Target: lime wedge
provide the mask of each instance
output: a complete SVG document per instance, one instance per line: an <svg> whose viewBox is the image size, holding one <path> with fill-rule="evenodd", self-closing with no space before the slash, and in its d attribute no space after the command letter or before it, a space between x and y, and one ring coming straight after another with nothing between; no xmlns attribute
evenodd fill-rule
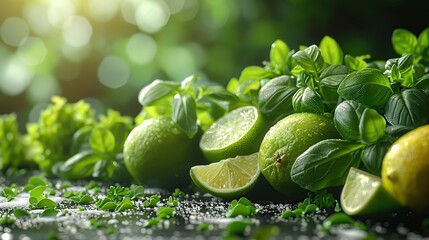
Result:
<svg viewBox="0 0 429 240"><path fill-rule="evenodd" d="M245 106L236 109L228 113L224 116L220 118L205 131L200 141L200 148L207 159L211 162L216 162L220 160L235 157L241 155L247 155L258 151L264 135L268 128L261 114L255 106Z"/></svg>
<svg viewBox="0 0 429 240"><path fill-rule="evenodd" d="M381 178L361 170L352 167L349 172L341 194L340 200L343 211L350 215L366 215L377 214L390 211L399 206L397 202L391 197L383 187L381 183Z"/></svg>
<svg viewBox="0 0 429 240"><path fill-rule="evenodd" d="M218 162L207 165L203 165L195 166L190 169L190 176L195 185L201 189L201 190L211 194L214 196L224 198L236 198L242 196L250 190L255 184L260 174L260 171L258 163L258 153L254 153L254 154L225 159Z"/></svg>

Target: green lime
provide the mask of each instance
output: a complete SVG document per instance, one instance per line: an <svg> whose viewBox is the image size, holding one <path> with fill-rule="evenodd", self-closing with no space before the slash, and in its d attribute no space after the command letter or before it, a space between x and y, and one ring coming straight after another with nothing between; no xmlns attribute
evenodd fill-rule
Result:
<svg viewBox="0 0 429 240"><path fill-rule="evenodd" d="M259 156L259 164L262 173L269 183L279 192L293 200L298 200L306 195L306 190L301 188L291 180L290 174L292 166L298 156L310 147L321 140L340 137L331 118L322 115L311 113L295 113L284 118L271 127L264 137L260 147Z"/></svg>
<svg viewBox="0 0 429 240"><path fill-rule="evenodd" d="M204 132L200 141L200 148L207 159L211 162L216 162L220 160L235 157L241 155L247 155L258 151L262 139L267 129L266 123L261 114L255 106L245 106L236 109L228 113L224 116L220 118L214 123Z"/></svg>
<svg viewBox="0 0 429 240"><path fill-rule="evenodd" d="M152 187L166 188L170 189L181 186L190 182L188 171L193 166L200 155L198 152L197 142L193 139L187 137L169 117L162 117L160 118L154 118L145 120L131 131L124 144L124 161L127 169L133 177L142 183Z"/></svg>
<svg viewBox="0 0 429 240"><path fill-rule="evenodd" d="M206 165L193 166L190 171L190 175L195 185L203 191L207 192L217 197L226 198L236 198L242 196L250 190L251 190L256 183L260 173L258 162L258 153L254 153L250 155L238 156L234 158L230 158Z"/></svg>
<svg viewBox="0 0 429 240"><path fill-rule="evenodd" d="M418 212L429 213L429 200L428 202L429 191L429 125L424 125L413 130L403 135L391 145L383 160L381 177L383 186L402 206L406 206Z"/></svg>
<svg viewBox="0 0 429 240"><path fill-rule="evenodd" d="M398 203L391 197L383 187L381 183L381 178L364 171L352 167L349 171L346 181L341 193L340 201L343 211L349 215L365 215L376 214L390 211L397 207Z"/></svg>

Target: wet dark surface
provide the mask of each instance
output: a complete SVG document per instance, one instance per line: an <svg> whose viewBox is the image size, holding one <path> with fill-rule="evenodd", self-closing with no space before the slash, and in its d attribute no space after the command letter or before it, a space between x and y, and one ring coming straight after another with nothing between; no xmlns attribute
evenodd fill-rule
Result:
<svg viewBox="0 0 429 240"><path fill-rule="evenodd" d="M172 196L170 192L160 192L156 189L145 189L146 196L133 202L137 209L123 212L99 211L94 204L82 206L62 197L66 190L78 191L83 189L84 182L68 189L58 190L51 198L60 204L56 207L60 214L54 217L41 217L42 210L32 210L28 208L28 193L22 193L8 203L5 198L0 196L0 216L13 216L12 211L16 208L26 209L32 216L15 219L14 224L0 225L0 240L13 239L224 239L227 235L227 225L234 221L249 221L248 226L242 235L234 235L234 237L245 239L281 239L423 239L426 233L422 224L424 217L416 215L406 210L370 218L354 218L368 227L366 231L343 225L333 228L329 231L323 231L322 227L323 221L331 212L325 210L286 220L279 217L284 210L296 208L296 204L287 204L280 201L253 201L257 209L257 213L251 217L227 218L226 213L230 202L188 190L185 196L179 200L173 218L161 220L160 224L150 227L146 226L149 219L155 217L156 209L167 204L168 196ZM161 200L156 207L145 207L143 203L154 193L162 194ZM103 198L104 194L108 187L100 186L100 192L87 192L95 198ZM10 184L8 180L0 178L0 189ZM205 230L198 230L203 225L210 226ZM98 226L94 225L93 220L103 224Z"/></svg>

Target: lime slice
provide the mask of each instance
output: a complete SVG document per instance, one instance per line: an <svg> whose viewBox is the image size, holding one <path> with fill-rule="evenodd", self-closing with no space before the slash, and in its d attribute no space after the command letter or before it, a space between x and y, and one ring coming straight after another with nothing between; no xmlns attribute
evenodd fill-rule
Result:
<svg viewBox="0 0 429 240"><path fill-rule="evenodd" d="M234 158L230 158L206 165L195 166L191 168L190 173L191 178L195 185L199 187L203 191L207 192L217 197L226 198L236 198L242 196L250 190L255 184L260 174L260 171L258 163L258 153L244 156L238 156Z"/></svg>
<svg viewBox="0 0 429 240"><path fill-rule="evenodd" d="M397 202L391 197L383 187L381 183L381 178L379 177L363 171L352 167L349 172L344 186L342 191L340 200L343 211L350 215L368 215L381 213L390 211L399 206Z"/></svg>
<svg viewBox="0 0 429 240"><path fill-rule="evenodd" d="M211 162L216 162L220 160L235 157L241 155L247 155L258 151L264 135L268 127L261 114L255 106L245 106L236 109L230 112L211 125L204 133L200 141L200 148L207 159Z"/></svg>

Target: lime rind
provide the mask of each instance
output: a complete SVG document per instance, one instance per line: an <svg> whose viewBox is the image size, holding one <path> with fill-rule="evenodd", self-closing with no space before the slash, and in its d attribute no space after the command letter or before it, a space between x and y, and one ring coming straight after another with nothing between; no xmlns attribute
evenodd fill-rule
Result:
<svg viewBox="0 0 429 240"><path fill-rule="evenodd" d="M253 106L243 106L232 111L220 118L207 129L202 136L200 142L200 148L206 157L211 162L216 162L223 159L231 158L237 156L250 154L258 151L260 143L267 129L266 123L257 108Z"/></svg>
<svg viewBox="0 0 429 240"><path fill-rule="evenodd" d="M206 165L193 166L190 171L190 175L193 182L197 186L202 190L211 194L214 196L224 198L233 198L242 196L254 186L260 174L260 171L258 163L258 153L244 156L238 156L234 158L230 158Z"/></svg>
<svg viewBox="0 0 429 240"><path fill-rule="evenodd" d="M349 171L345 184L341 193L340 202L344 212L350 215L370 215L382 213L390 211L398 206L397 202L391 197L383 187L381 183L381 178L353 167Z"/></svg>

